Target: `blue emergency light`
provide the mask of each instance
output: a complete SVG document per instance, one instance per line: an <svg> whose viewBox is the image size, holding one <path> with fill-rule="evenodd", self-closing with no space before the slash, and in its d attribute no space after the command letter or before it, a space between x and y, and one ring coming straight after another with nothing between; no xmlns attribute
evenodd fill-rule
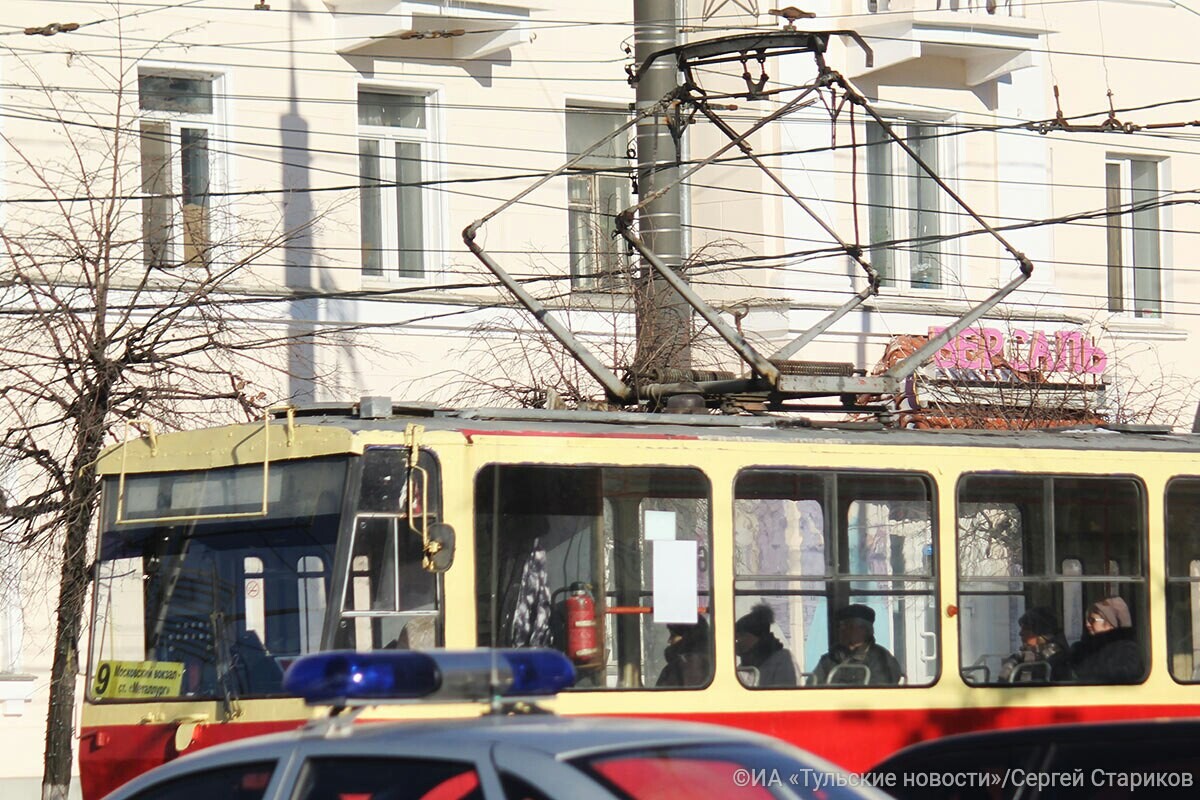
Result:
<svg viewBox="0 0 1200 800"><path fill-rule="evenodd" d="M300 696L310 705L363 706L424 699L436 702L480 701L503 697L547 696L574 685L575 673L572 663L559 651L548 649L480 649L465 651L333 651L299 657L287 670L282 685L286 692Z"/></svg>

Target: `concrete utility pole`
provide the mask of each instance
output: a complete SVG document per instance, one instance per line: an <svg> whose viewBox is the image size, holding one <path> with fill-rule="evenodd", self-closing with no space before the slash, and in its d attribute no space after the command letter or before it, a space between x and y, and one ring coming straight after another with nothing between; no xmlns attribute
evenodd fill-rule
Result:
<svg viewBox="0 0 1200 800"><path fill-rule="evenodd" d="M686 369L690 367L691 308L648 267L644 267L645 283L637 307L637 349L635 368L639 374L662 368ZM637 126L638 180L639 194L644 197L658 188L673 183L678 177L679 142L672 135L666 115L661 113L641 119ZM643 207L639 217L639 233L646 246L677 272L684 260L681 221L681 191L677 186ZM677 0L634 0L635 32L635 59L639 68L652 53L678 45ZM658 103L679 84L674 58L659 58L646 72L636 86L636 110L641 111Z"/></svg>

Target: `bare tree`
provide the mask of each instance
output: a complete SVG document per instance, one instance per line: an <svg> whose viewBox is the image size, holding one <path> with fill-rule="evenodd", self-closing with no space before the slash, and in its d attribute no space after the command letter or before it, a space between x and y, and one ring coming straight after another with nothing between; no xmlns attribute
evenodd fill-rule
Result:
<svg viewBox="0 0 1200 800"><path fill-rule="evenodd" d="M166 177L169 166L223 144L174 136L162 128L133 118L137 93L127 90L138 78L133 59L89 65L102 82L99 101L44 87L45 110L36 141L1 134L14 161L8 165L9 213L0 234L0 398L4 413L0 445L0 468L14 486L0 506L0 534L6 542L52 558L59 576L42 793L45 800L66 798L71 774L74 703L85 598L89 585L89 544L100 491L95 464L105 446L123 437L134 420L149 420L167 428L259 414L274 390L248 377L286 368L288 340L269 326L254 327L238 312L256 302L253 270L307 230L284 230L269 206L259 218L241 202L236 221L229 203L214 194L205 180L180 188Z"/></svg>
<svg viewBox="0 0 1200 800"><path fill-rule="evenodd" d="M606 402L600 385L545 327L524 310L504 310L471 330L470 343L459 354L466 366L443 374L438 394L455 403L525 407L604 407ZM601 292L563 290L561 286L539 298L570 329L596 351L596 355L634 387L641 381L680 381L680 376L645 372L638 364L638 357L651 354L650 362L670 362L672 353L656 350L655 343L636 344L633 327L636 308L651 301L651 289L645 277L636 274L631 264L623 261L620 267L601 276ZM735 365L732 351L709 329L693 318L691 331L683 337L666 337L656 344L662 348L687 347L691 354L692 372L704 376L727 376ZM716 284L739 280L736 274L723 272L719 265L737 245L729 240L715 240L697 249L685 263L683 272L702 272ZM546 276L563 274L562 268L535 258L528 267ZM742 302L730 312L736 323Z"/></svg>

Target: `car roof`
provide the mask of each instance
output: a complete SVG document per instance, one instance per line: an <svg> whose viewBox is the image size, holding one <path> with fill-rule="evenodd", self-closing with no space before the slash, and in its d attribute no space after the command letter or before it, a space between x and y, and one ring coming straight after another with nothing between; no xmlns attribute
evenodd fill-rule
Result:
<svg viewBox="0 0 1200 800"><path fill-rule="evenodd" d="M418 737L427 742L442 741L459 744L474 741L499 742L538 750L561 759L568 759L590 751L660 744L680 745L738 741L776 747L775 740L749 732L712 725L626 718L560 717L549 713L517 716L490 715L470 720L455 720L433 723L396 723L356 726L352 736L356 741L392 743Z"/></svg>
<svg viewBox="0 0 1200 800"><path fill-rule="evenodd" d="M489 763L498 751L506 752L510 763L557 761L561 763L604 755L644 754L666 748L713 745L724 748L747 746L786 758L806 772L845 775L840 767L773 737L727 726L644 718L559 716L545 712L515 715L497 714L471 718L354 723L352 717L338 720L318 719L295 731L246 738L198 750L141 775L117 789L107 800L130 800L146 790L196 773L243 765L274 763L285 772L308 760L326 757L353 759L412 759ZM837 796L887 799L885 794L867 786L837 789Z"/></svg>
<svg viewBox="0 0 1200 800"><path fill-rule="evenodd" d="M819 769L837 770L826 762L769 737L742 730L707 724L612 717L561 717L551 714L538 713L522 715L489 715L467 719L352 724L350 720L331 724L327 719L316 720L295 731L248 738L210 747L184 756L128 783L120 791L120 795L190 772L228 764L280 760L293 753L308 757L324 754L337 755L445 758L483 758L496 743L536 751L558 760L638 748L714 744L750 744L782 751Z"/></svg>
<svg viewBox="0 0 1200 800"><path fill-rule="evenodd" d="M1101 722L1071 723L1002 729L951 735L915 744L898 751L871 768L870 772L883 772L914 761L933 760L948 753L975 750L983 748L996 749L1019 746L1026 747L1050 743L1127 742L1166 737L1177 738L1200 738L1200 718L1123 720Z"/></svg>

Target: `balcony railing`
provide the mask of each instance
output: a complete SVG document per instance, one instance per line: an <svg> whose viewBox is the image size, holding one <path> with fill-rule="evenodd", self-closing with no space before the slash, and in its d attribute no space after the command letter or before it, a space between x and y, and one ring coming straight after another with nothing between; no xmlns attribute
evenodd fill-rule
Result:
<svg viewBox="0 0 1200 800"><path fill-rule="evenodd" d="M873 14L889 14L946 11L961 14L1002 17L1024 17L1023 0L866 0L868 11Z"/></svg>

